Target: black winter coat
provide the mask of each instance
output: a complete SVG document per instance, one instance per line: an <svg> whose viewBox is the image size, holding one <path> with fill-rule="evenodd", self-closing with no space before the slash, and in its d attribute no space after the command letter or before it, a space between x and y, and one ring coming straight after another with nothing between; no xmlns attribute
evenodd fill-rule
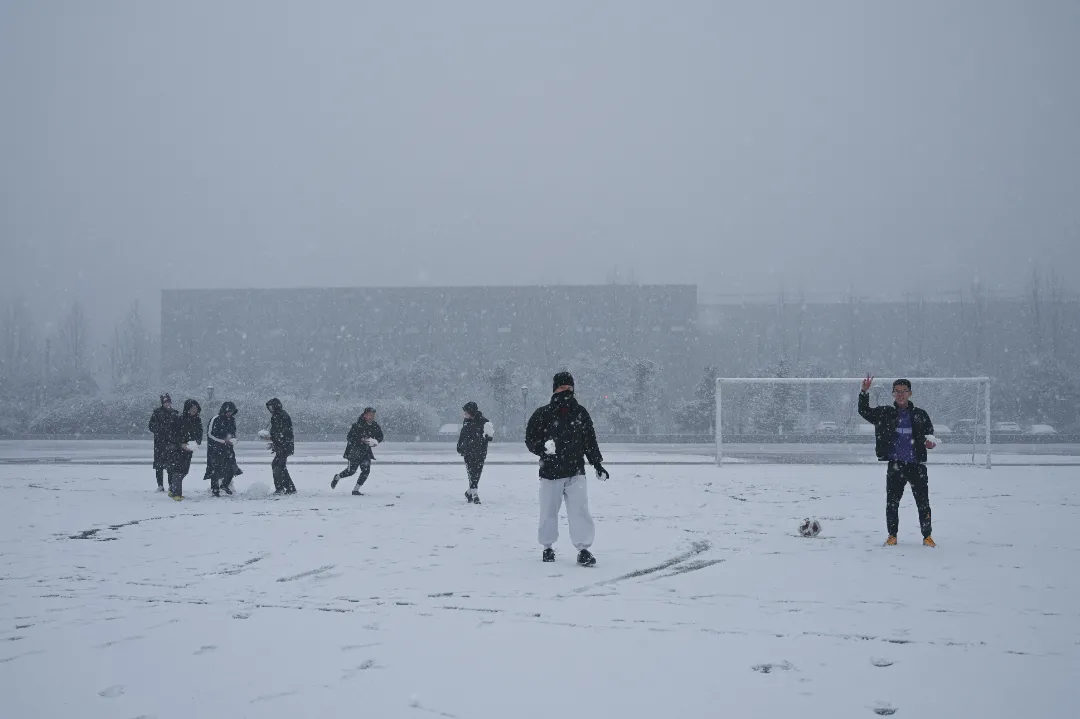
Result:
<svg viewBox="0 0 1080 719"><path fill-rule="evenodd" d="M287 456L293 454L295 449L293 428L290 415L284 410L281 402L275 398L266 403L271 412L270 437L274 453L279 455L283 454Z"/></svg>
<svg viewBox="0 0 1080 719"><path fill-rule="evenodd" d="M485 429L489 421L481 412L475 412L472 417L464 420L461 428L457 445L457 452L465 458L466 462L475 463L482 463L486 458L488 450L488 445L491 440L485 433Z"/></svg>
<svg viewBox="0 0 1080 719"><path fill-rule="evenodd" d="M184 404L184 410L177 418L174 425L174 433L175 444L173 470L185 476L189 471L193 452L184 451L180 446L186 443L193 443L201 445L203 435L200 414L193 416L187 414L192 406L201 408L195 399L187 399Z"/></svg>
<svg viewBox="0 0 1080 719"><path fill-rule="evenodd" d="M178 413L175 409L162 407L153 410L148 426L149 430L154 436L154 444L153 467L156 471L167 469L172 458L171 445L174 430L173 425Z"/></svg>
<svg viewBox="0 0 1080 719"><path fill-rule="evenodd" d="M897 421L898 409L895 404L889 406L869 407L869 393L860 392L858 400L858 413L865 419L875 425L875 451L879 461L889 461L892 455L897 434ZM917 463L924 463L928 457L925 443L926 435L934 435L934 429L927 412L909 402L909 407L912 417L912 439Z"/></svg>
<svg viewBox="0 0 1080 719"><path fill-rule="evenodd" d="M379 424L375 421L368 423L362 419L358 419L349 430L347 437L347 445L343 457L350 462L368 460L374 460L374 455L372 449L365 440L369 438L374 439L380 443L384 440L383 432Z"/></svg>
<svg viewBox="0 0 1080 719"><path fill-rule="evenodd" d="M577 402L572 391L553 394L549 404L538 408L529 419L526 430L526 446L530 452L540 457L539 476L545 479L557 479L575 476L584 473L584 462L586 458L593 467L602 463L603 459L598 444L593 423L587 410ZM548 440L554 440L556 451L554 455L546 454L545 445Z"/></svg>
<svg viewBox="0 0 1080 719"><path fill-rule="evenodd" d="M225 402L217 415L210 420L207 432L207 461L206 478L222 478L234 476L236 462L234 446L227 442L228 438L236 436L235 416L226 418L225 413L227 407L236 408L231 402Z"/></svg>

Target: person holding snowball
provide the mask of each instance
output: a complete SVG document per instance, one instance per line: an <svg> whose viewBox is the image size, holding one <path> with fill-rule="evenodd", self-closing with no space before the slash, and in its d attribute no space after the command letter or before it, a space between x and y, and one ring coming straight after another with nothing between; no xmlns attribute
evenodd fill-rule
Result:
<svg viewBox="0 0 1080 719"><path fill-rule="evenodd" d="M571 541L579 551L577 561L582 566L593 566L597 561L589 550L594 540L594 522L589 511L584 463L586 458L594 468L598 479L606 480L609 476L601 463L603 459L598 444L593 423L587 409L578 403L574 394L574 380L570 372L560 372L553 377L553 394L549 403L537 409L528 421L525 439L528 450L539 457L540 496L540 515L537 540L544 547L542 558L544 562L554 562L555 554L552 546L558 537L559 510L565 498Z"/></svg>
<svg viewBox="0 0 1080 719"><path fill-rule="evenodd" d="M352 495L361 495L360 489L366 481L370 473L371 463L374 458L373 450L384 438L382 429L375 420L376 410L368 406L350 429L347 436L347 446L343 456L349 463L348 468L334 475L331 484L331 488L335 488L341 478L352 476L359 468L360 472Z"/></svg>
<svg viewBox="0 0 1080 719"><path fill-rule="evenodd" d="M910 483L917 507L924 546L936 547L931 534L932 530L928 486L927 449L932 449L938 444L928 412L911 403L912 387L908 379L898 379L892 384L893 406L870 407L869 390L874 379L869 374L862 382L858 400L858 413L875 427L876 453L878 460L888 462L886 477L886 500L887 546L896 546L899 522L899 506L906 484Z"/></svg>
<svg viewBox="0 0 1080 719"><path fill-rule="evenodd" d="M217 415L210 421L207 432L207 468L203 479L210 479L213 496L218 497L222 489L229 495L233 494L232 481L236 473L236 463L235 446L237 442L235 417L238 411L236 405L230 401L224 401Z"/></svg>
<svg viewBox="0 0 1080 719"><path fill-rule="evenodd" d="M203 434L201 418L201 406L197 400L189 398L183 403L183 411L179 417L177 425L179 451L175 456L176 460L174 470L180 475L177 484L177 493L181 495L182 480L189 472L192 457L197 447L201 445Z"/></svg>

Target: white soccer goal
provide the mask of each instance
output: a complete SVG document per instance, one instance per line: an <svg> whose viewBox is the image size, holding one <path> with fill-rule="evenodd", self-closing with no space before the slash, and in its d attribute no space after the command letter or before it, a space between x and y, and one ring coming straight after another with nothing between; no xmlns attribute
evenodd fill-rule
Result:
<svg viewBox="0 0 1080 719"><path fill-rule="evenodd" d="M862 378L756 377L717 378L716 383L716 462L720 466L726 458L732 461L762 460L780 463L848 463L874 461L874 427L857 414L857 404ZM913 404L928 411L940 444L933 452L934 461L991 466L990 380L986 377L911 378ZM875 378L869 392L871 406L892 404L892 377Z"/></svg>

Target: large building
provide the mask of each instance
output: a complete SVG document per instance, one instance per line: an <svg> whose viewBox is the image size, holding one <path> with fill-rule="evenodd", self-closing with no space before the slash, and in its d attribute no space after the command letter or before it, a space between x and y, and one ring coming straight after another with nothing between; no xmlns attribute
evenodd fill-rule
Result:
<svg viewBox="0 0 1080 719"><path fill-rule="evenodd" d="M346 373L377 357L405 358L423 355L482 370L501 360L543 368L582 353L623 353L636 359L652 359L661 367L660 377L693 377L697 373L694 347L698 310L696 285L615 285L586 286L172 290L163 291L161 317L163 376L178 373L209 381L222 372L301 374Z"/></svg>

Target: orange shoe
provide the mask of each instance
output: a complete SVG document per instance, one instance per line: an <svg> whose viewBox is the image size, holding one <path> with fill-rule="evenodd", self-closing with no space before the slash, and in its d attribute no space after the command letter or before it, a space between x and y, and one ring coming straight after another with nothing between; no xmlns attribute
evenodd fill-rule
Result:
<svg viewBox="0 0 1080 719"><path fill-rule="evenodd" d="M897 543L897 537L893 535L889 535L885 543L885 546L895 546Z"/></svg>
<svg viewBox="0 0 1080 719"><path fill-rule="evenodd" d="M934 548L937 546L934 540L930 537L923 538L923 545L929 547Z"/></svg>

